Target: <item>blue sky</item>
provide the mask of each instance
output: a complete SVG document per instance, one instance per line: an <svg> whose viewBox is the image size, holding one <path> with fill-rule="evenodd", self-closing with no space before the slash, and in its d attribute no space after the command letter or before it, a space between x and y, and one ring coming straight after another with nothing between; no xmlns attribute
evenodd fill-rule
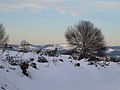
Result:
<svg viewBox="0 0 120 90"><path fill-rule="evenodd" d="M120 45L120 39L119 41L120 35L120 0L0 0L0 23L4 24L5 29L6 27L6 32L10 35L10 39L9 43L15 43L19 44L22 40L26 40L31 43L38 44L58 43L62 43L66 42L64 36L64 34L68 26L71 25L78 23L79 20L88 20L95 24L96 27L101 28L102 31L105 37L106 43L108 45Z"/></svg>

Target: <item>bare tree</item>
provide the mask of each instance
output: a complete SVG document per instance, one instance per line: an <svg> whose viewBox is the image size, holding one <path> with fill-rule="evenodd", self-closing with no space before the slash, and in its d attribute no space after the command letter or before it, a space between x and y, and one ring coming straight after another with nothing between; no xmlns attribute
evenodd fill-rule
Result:
<svg viewBox="0 0 120 90"><path fill-rule="evenodd" d="M79 50L80 54L81 59L82 58L86 58L87 57L92 53L96 53L102 50L103 47L105 47L104 36L102 34L101 30L97 28L89 21L80 21L79 23L74 25L75 26L69 26L65 34L66 39L69 44L70 44L78 50Z"/></svg>
<svg viewBox="0 0 120 90"><path fill-rule="evenodd" d="M29 44L30 46L29 42L25 41L27 40L22 40L20 46L21 46L21 50L20 51L24 52L28 52L29 48L30 50Z"/></svg>
<svg viewBox="0 0 120 90"><path fill-rule="evenodd" d="M1 23L0 26L0 44L4 44L8 42L9 37L10 36L6 35L5 29Z"/></svg>

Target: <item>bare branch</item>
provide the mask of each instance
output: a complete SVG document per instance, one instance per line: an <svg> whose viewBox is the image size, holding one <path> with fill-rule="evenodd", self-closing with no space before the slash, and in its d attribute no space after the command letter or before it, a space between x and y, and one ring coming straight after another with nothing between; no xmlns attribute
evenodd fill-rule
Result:
<svg viewBox="0 0 120 90"><path fill-rule="evenodd" d="M104 35L103 37L101 30L95 27L94 26L90 21L83 21L79 22L78 24L76 24L72 27L73 26L69 27L68 28L65 34L66 39L68 42L68 43L77 48L78 48L82 56L83 55L85 57L89 55L91 53L93 53L100 50L101 48L105 47Z"/></svg>

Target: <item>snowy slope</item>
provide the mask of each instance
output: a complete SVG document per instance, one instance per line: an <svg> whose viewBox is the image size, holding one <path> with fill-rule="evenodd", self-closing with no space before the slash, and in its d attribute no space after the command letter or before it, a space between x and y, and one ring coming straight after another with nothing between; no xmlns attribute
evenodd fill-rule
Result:
<svg viewBox="0 0 120 90"><path fill-rule="evenodd" d="M82 61L76 61L71 59L67 59L69 58L69 56L51 57L46 57L49 62L47 63L41 63L37 62L37 57L39 56L34 53L26 53L26 54L10 51L9 52L5 52L2 54L0 54L1 56L0 62L0 66L2 66L5 68L0 68L0 90L120 90L120 77L119 79L120 71L120 66L117 64L109 61L110 65L105 67L105 68L98 65L98 67L96 67L93 65L88 65L88 63L86 59L80 60ZM28 70L31 76L32 77L28 77L22 74L21 70L19 66L13 66L3 60L6 54L8 54L8 53L13 56L20 55L18 56L22 58L16 58L19 59L23 59L25 60L30 58L31 57L35 59L35 61L34 61L37 65L38 69L37 70L31 67L30 66ZM80 63L80 67L75 67L74 64L76 63ZM63 59L64 62L59 61L59 59ZM54 59L54 63L53 61Z"/></svg>

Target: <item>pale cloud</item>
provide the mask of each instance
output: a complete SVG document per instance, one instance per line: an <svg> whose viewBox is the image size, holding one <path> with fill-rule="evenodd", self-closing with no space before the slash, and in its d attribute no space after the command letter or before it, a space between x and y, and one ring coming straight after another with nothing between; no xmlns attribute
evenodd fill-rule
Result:
<svg viewBox="0 0 120 90"><path fill-rule="evenodd" d="M67 13L69 8L71 7L65 6L60 6L56 7L52 6L52 9L56 9L54 10L58 11L63 14Z"/></svg>
<svg viewBox="0 0 120 90"><path fill-rule="evenodd" d="M100 9L104 10L108 11L106 10L113 8L111 9L116 9L120 8L120 1L116 1L104 0L105 1L97 0L90 0L92 1L88 0L3 0L1 4L0 2L0 12L8 12L6 11L13 12L17 12L21 11L21 9L27 8L27 11L30 12L39 12L40 10L49 9L49 8L53 10L55 10L63 14L67 13L73 15L71 16L76 16L85 15L90 13L94 13L95 10L99 12Z"/></svg>
<svg viewBox="0 0 120 90"><path fill-rule="evenodd" d="M28 11L33 11L33 12L43 9L44 7L40 5L32 3L22 3L18 4L20 3L14 4L7 4L3 3L5 4L0 4L0 12L5 12L10 11L8 12L12 11L10 12L16 12L21 10L19 9L28 8Z"/></svg>
<svg viewBox="0 0 120 90"><path fill-rule="evenodd" d="M120 8L120 0L119 2L117 1L97 1L89 3L88 7L89 6L90 6L98 8ZM92 5L92 3L93 3L93 4Z"/></svg>
<svg viewBox="0 0 120 90"><path fill-rule="evenodd" d="M71 14L73 16L79 16L79 12L75 11L72 11Z"/></svg>

